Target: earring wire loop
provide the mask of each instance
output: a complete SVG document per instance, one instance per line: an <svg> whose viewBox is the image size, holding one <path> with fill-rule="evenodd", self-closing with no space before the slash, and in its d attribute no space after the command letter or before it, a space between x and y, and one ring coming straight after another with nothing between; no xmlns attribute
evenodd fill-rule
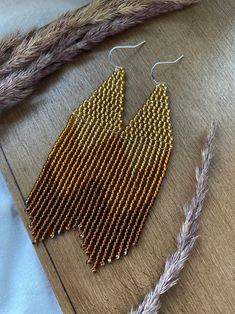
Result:
<svg viewBox="0 0 235 314"><path fill-rule="evenodd" d="M110 63L115 69L118 69L123 68L119 65L115 64L112 60L112 54L115 50L120 49L131 49L136 48L143 45L146 41L145 40L135 45L125 45L115 46L110 50L108 54L108 58Z"/></svg>
<svg viewBox="0 0 235 314"><path fill-rule="evenodd" d="M151 70L151 76L153 81L156 85L158 87L161 83L156 80L156 76L154 75L154 71L156 67L156 66L166 64L174 64L180 61L184 56L185 55L181 55L180 57L173 61L166 61L156 62L153 66Z"/></svg>

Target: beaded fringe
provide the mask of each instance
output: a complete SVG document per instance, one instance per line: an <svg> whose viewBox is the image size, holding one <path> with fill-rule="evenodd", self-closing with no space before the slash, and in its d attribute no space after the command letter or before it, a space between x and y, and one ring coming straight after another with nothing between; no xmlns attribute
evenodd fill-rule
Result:
<svg viewBox="0 0 235 314"><path fill-rule="evenodd" d="M123 127L122 121L125 75L124 69L119 69L112 74L90 98L82 103L72 114L64 130L56 142L27 200L27 208L33 240L35 243L48 237L52 238L65 230L80 229L80 234L83 242L82 246L89 257L87 262L92 264L92 270L96 271L99 266L127 254L129 248L137 243L149 212L154 203L164 176L172 147L172 142L170 114L166 92L166 86L162 84L154 90L150 97L127 126Z"/></svg>

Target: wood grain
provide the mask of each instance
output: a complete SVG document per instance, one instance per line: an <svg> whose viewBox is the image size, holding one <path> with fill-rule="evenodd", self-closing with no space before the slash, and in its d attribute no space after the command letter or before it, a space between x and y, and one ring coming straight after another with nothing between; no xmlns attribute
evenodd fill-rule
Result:
<svg viewBox="0 0 235 314"><path fill-rule="evenodd" d="M126 123L142 104L154 87L150 77L151 66L155 61L174 59L183 53L186 57L180 64L172 66L164 66L157 68L157 78L166 81L170 92L174 140L174 147L167 175L140 239L138 246L131 250L128 256L101 269L97 274L93 274L80 247L81 242L77 232L68 232L62 236L36 246L37 252L53 286L64 313L127 313L131 306L136 306L153 286L160 274L166 257L175 250L175 238L183 218L182 205L189 200L194 190L194 170L200 159L200 150L209 124L214 118L220 122L216 142L216 152L210 174L210 188L201 222L200 237L193 254L182 275L180 283L163 298L162 313L214 313L230 314L235 312L234 287L234 220L235 195L234 191L235 177L234 163L235 147L235 66L234 62L235 50L234 41L235 25L234 21L235 5L234 0L205 0L200 4L189 8L148 22L107 41L92 52L79 57L78 61L68 66L43 82L36 93L23 104L4 113L0 119L2 148L1 152L0 165L21 214L26 223L23 202L33 185L54 142L63 128L72 110L109 76L113 70L107 60L107 51L114 45L135 43L145 39L147 44L135 51L122 50L115 53L114 58L126 68L128 76L127 80L125 118Z"/></svg>

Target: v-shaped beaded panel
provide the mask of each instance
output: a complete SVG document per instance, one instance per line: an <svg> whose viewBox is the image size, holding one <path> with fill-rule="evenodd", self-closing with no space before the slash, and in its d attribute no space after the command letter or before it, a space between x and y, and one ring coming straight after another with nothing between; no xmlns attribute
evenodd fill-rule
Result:
<svg viewBox="0 0 235 314"><path fill-rule="evenodd" d="M124 69L119 69L112 74L90 98L82 103L72 114L64 130L56 142L27 200L27 208L33 240L35 242L60 234L65 230L80 229L80 234L83 242L82 246L88 256L88 263L92 263L92 268L95 272L99 266L127 254L129 248L137 243L149 212L155 200L165 173L172 146L171 123L165 84L161 85L154 90L150 97L125 128L123 124L122 117L124 98L124 92L125 74Z"/></svg>

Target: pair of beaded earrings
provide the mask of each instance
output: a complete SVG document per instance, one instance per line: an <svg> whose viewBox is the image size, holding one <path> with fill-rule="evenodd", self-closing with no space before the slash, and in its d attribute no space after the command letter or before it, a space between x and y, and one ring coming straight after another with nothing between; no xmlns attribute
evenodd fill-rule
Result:
<svg viewBox="0 0 235 314"><path fill-rule="evenodd" d="M53 238L65 230L80 229L80 235L82 239L82 246L88 256L88 263L92 263L92 270L95 272L99 266L127 254L130 247L136 245L150 210L153 205L165 174L172 147L172 134L166 85L156 81L153 73L156 66L162 64L169 64L178 62L183 56L174 61L166 62L157 62L152 68L152 77L156 86L152 93L143 106L124 128L122 118L124 99L125 70L111 61L111 53L118 48L136 48L145 42L130 46L118 46L111 49L109 53L109 61L115 68L114 73L86 100L72 113L65 128L57 140L45 163L37 181L28 197L26 210L30 221L30 227L34 243L49 237Z"/></svg>

